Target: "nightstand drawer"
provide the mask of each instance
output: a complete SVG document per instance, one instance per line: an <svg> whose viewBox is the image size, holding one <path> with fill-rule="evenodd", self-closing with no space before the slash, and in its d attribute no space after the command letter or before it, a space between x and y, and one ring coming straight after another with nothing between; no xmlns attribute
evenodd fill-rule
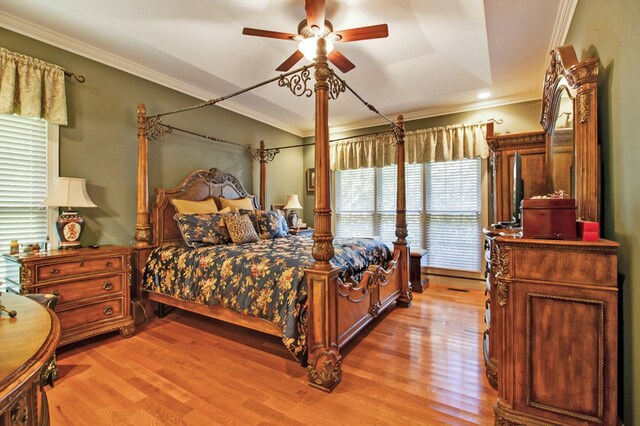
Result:
<svg viewBox="0 0 640 426"><path fill-rule="evenodd" d="M123 274L112 275L86 280L61 283L55 283L37 287L37 292L42 293L51 293L58 295L58 306L63 307L70 303L102 296L121 296L123 293Z"/></svg>
<svg viewBox="0 0 640 426"><path fill-rule="evenodd" d="M70 330L77 327L99 322L122 318L123 314L123 298L116 298L71 309L56 311L63 331Z"/></svg>
<svg viewBox="0 0 640 426"><path fill-rule="evenodd" d="M123 265L122 256L107 257L94 259L87 259L78 261L62 262L51 264L36 265L36 284L48 280L54 280L69 277L76 275L84 275L90 273L96 273L114 271L119 271L123 269Z"/></svg>

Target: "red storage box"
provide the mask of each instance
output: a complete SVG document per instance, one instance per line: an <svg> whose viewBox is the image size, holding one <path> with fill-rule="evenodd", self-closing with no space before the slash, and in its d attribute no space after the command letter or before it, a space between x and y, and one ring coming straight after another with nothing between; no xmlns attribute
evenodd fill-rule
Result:
<svg viewBox="0 0 640 426"><path fill-rule="evenodd" d="M522 213L522 230L524 238L563 239L576 239L576 208L575 199L546 198L524 199L521 206Z"/></svg>

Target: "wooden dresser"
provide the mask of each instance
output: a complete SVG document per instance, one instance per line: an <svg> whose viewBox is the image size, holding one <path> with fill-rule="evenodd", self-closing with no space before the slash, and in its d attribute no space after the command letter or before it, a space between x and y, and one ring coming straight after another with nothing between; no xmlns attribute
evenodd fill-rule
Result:
<svg viewBox="0 0 640 426"><path fill-rule="evenodd" d="M60 336L60 327L56 316L49 310L34 301L21 296L4 292L1 297L2 304L8 309L17 311L17 317L11 318L5 313L0 313L0 384L0 426L17 425L24 426L49 425L48 405L43 383L48 380L46 375L50 374L49 363L58 344Z"/></svg>
<svg viewBox="0 0 640 426"><path fill-rule="evenodd" d="M129 247L119 246L104 246L97 248L88 248L61 250L32 254L4 255L7 267L7 289L23 294L36 293L55 293L59 299L56 309L62 332L61 345L118 329L123 337L131 337L134 332L133 320L130 312L131 260L131 251Z"/></svg>
<svg viewBox="0 0 640 426"><path fill-rule="evenodd" d="M592 424L617 425L617 356L618 334L617 243L604 240L593 242L554 240L517 239L504 236L491 237L491 319L489 338L490 359L494 359L497 369L498 399L495 406L496 424L566 424L585 425Z"/></svg>
<svg viewBox="0 0 640 426"><path fill-rule="evenodd" d="M498 292L493 290L496 287L495 280L498 264L497 259L497 247L495 241L496 237L516 238L520 238L521 234L521 228L498 227L493 225L482 230L485 236L486 286L486 291L487 299L485 303L485 321L486 327L483 338L483 350L485 366L485 373L489 382L494 389L497 389L498 371L498 366L497 355L498 349L497 345L498 339L493 337L492 325L500 323L496 318L499 313L497 309L498 303Z"/></svg>

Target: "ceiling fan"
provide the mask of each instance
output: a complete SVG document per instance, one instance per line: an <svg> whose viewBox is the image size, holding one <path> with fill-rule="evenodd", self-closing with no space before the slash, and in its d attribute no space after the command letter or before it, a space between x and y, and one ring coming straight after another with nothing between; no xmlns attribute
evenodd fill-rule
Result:
<svg viewBox="0 0 640 426"><path fill-rule="evenodd" d="M344 73L353 69L355 65L333 47L334 42L348 42L379 38L384 38L388 36L388 25L384 24L334 31L331 22L325 19L325 0L305 0L306 19L302 20L298 26L298 34L287 33L250 28L243 28L243 35L257 36L295 41L299 41L299 48L276 69L277 71L286 72L305 56L312 60L315 56L316 38L324 38L327 42L328 60Z"/></svg>

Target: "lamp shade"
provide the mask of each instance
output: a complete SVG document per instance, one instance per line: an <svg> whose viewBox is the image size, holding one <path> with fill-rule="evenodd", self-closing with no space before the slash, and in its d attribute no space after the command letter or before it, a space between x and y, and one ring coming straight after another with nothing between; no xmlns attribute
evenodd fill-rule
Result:
<svg viewBox="0 0 640 426"><path fill-rule="evenodd" d="M303 209L299 202L297 194L289 194L287 197L287 202L285 206L284 207L285 210L296 209Z"/></svg>
<svg viewBox="0 0 640 426"><path fill-rule="evenodd" d="M55 207L97 207L92 201L88 195L86 188L86 179L63 177L54 178L52 189L47 197L43 202L44 205Z"/></svg>

